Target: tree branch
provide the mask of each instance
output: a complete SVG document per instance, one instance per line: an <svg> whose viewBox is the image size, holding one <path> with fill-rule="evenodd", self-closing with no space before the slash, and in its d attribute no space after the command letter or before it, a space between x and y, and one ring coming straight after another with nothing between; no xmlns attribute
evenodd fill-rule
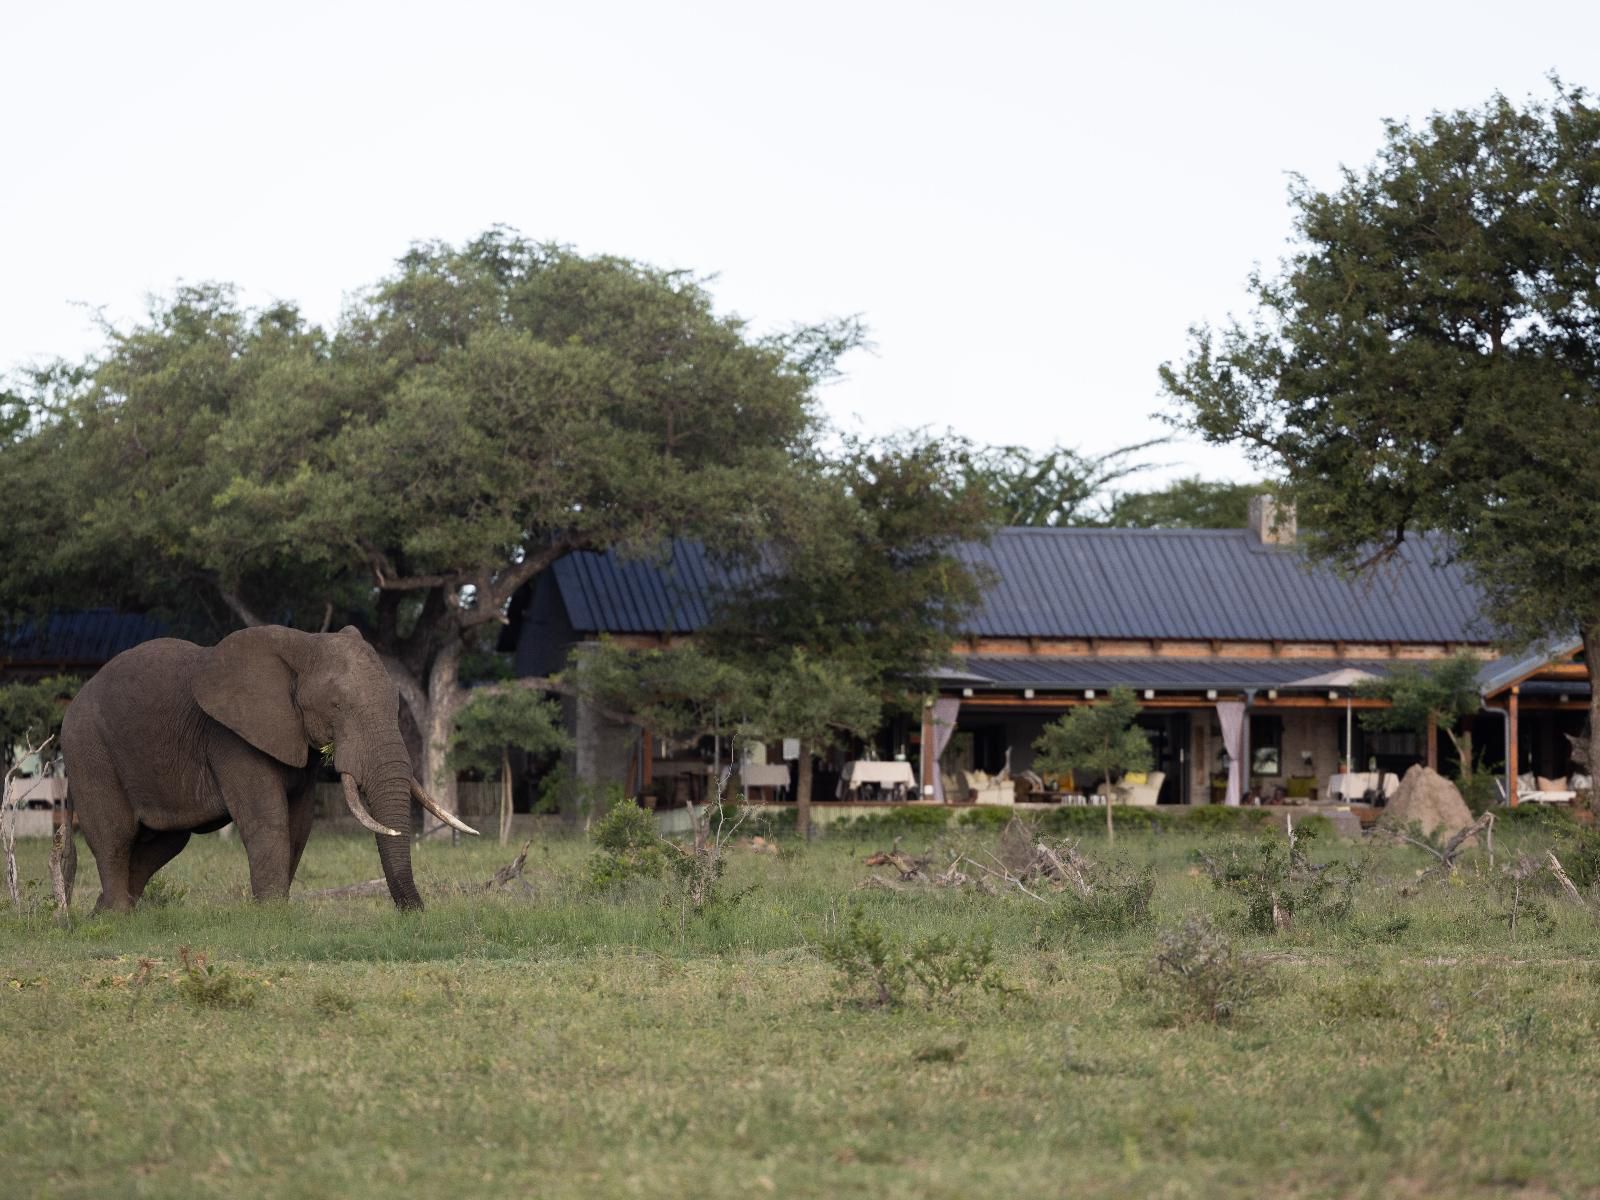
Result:
<svg viewBox="0 0 1600 1200"><path fill-rule="evenodd" d="M503 609L519 589L552 564L569 553L586 547L586 541L562 539L544 546L540 551L526 555L522 562L515 564L490 586L488 572L483 574L477 603L474 608L463 612L460 618L461 628L468 628L495 620L504 621Z"/></svg>
<svg viewBox="0 0 1600 1200"><path fill-rule="evenodd" d="M422 590L438 587L450 587L459 583L461 576L455 573L418 576L402 576L383 552L363 539L357 539L353 544L363 553L373 573L375 582L379 589L389 591Z"/></svg>
<svg viewBox="0 0 1600 1200"><path fill-rule="evenodd" d="M468 697L506 694L518 690L530 690L547 691L560 695L584 700L596 712L614 722L645 728L645 724L639 717L605 707L586 697L572 684L554 678L529 676L497 684L476 686L468 689Z"/></svg>
<svg viewBox="0 0 1600 1200"><path fill-rule="evenodd" d="M216 585L219 595L227 606L242 623L245 627L254 627L267 624L250 609L236 591L219 581Z"/></svg>

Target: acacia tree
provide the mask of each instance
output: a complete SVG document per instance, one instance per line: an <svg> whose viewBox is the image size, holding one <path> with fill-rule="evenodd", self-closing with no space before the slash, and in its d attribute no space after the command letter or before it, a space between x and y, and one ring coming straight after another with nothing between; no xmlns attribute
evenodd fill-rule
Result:
<svg viewBox="0 0 1600 1200"><path fill-rule="evenodd" d="M1116 494L1106 507L1102 524L1117 528L1214 529L1242 529L1248 526L1249 502L1257 495L1274 491L1274 485L1262 482L1247 483L1207 480L1197 476L1175 480L1163 487L1146 491L1132 491Z"/></svg>
<svg viewBox="0 0 1600 1200"><path fill-rule="evenodd" d="M1017 445L981 446L962 442L961 463L968 480L988 492L997 520L1004 525L1049 527L1102 524L1112 507L1107 495L1116 483L1151 468L1152 464L1137 457L1167 441L1162 438L1124 446L1098 455L1059 445L1042 450Z"/></svg>
<svg viewBox="0 0 1600 1200"><path fill-rule="evenodd" d="M1134 722L1140 705L1132 689L1121 687L1112 689L1105 700L1073 708L1045 726L1040 738L1034 742L1036 770L1051 774L1088 770L1102 776L1107 784L1106 823L1108 841L1114 840L1112 784L1129 771L1148 771L1153 761L1148 734Z"/></svg>
<svg viewBox="0 0 1600 1200"><path fill-rule="evenodd" d="M34 374L24 400L46 416L0 452L0 482L43 480L18 528L56 528L51 544L0 536L17 570L3 584L10 608L38 604L48 580L56 600L171 607L223 627L278 619L316 628L353 614L388 665L420 738L424 772L447 808L455 802L445 758L452 721L466 694L459 677L462 654L499 626L513 592L569 551L615 547L644 552L672 534L696 535L722 554L790 541L813 513L794 469L817 430L812 391L860 336L853 320L754 339L737 319L719 316L696 279L616 258L590 258L495 230L463 246L417 245L382 283L356 297L333 331L318 330L287 305L249 313L227 287L184 288L131 331L109 331L106 349L93 363Z"/></svg>
<svg viewBox="0 0 1600 1200"><path fill-rule="evenodd" d="M752 681L752 722L768 735L801 739L795 798L800 833L808 832L812 754L848 736L864 736L878 726L885 708L918 711L932 670L947 661L964 623L979 601L985 577L962 553L963 546L986 536L994 515L991 492L967 472L963 446L913 433L872 441L845 438L838 453L816 463L812 536L770 556L763 570L750 572L724 594L705 636L709 654L738 666Z"/></svg>
<svg viewBox="0 0 1600 1200"><path fill-rule="evenodd" d="M1600 526L1600 226L1600 115L1587 92L1553 81L1553 97L1517 105L1498 95L1478 109L1435 114L1419 127L1391 121L1376 160L1325 193L1298 179L1290 190L1300 244L1274 276L1254 275L1255 314L1216 331L1198 326L1187 361L1160 372L1182 426L1213 442L1240 445L1286 483L1315 553L1351 568L1377 565L1421 532L1446 535L1423 540L1424 556L1459 556L1484 592L1493 629L1507 644L1582 634L1594 698L1591 728L1600 729L1600 543L1590 533Z"/></svg>

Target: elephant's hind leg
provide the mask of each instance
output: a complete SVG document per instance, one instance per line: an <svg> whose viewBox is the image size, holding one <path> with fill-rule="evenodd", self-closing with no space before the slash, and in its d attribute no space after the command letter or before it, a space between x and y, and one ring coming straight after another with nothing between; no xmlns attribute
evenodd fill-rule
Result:
<svg viewBox="0 0 1600 1200"><path fill-rule="evenodd" d="M132 902L138 903L150 878L185 847L190 837L189 831L160 831L141 826L130 855L128 871L128 893Z"/></svg>
<svg viewBox="0 0 1600 1200"><path fill-rule="evenodd" d="M132 908L133 898L129 893L130 861L140 825L119 785L103 777L85 778L90 772L82 772L71 785L79 791L74 805L80 830L94 856L102 891L95 905L95 911L127 912Z"/></svg>

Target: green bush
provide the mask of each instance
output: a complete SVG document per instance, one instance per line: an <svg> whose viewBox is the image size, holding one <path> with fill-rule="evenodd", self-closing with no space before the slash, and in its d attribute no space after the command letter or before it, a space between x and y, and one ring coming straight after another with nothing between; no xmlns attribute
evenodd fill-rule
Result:
<svg viewBox="0 0 1600 1200"><path fill-rule="evenodd" d="M930 1007L943 1007L969 989L1002 992L1010 991L995 969L992 942L980 934L961 941L948 934L934 934L907 948L866 919L858 906L852 906L844 921L832 935L819 940L816 951L838 974L833 987L842 998L865 1007L891 1008L902 1004L912 983L921 989L923 1001Z"/></svg>
<svg viewBox="0 0 1600 1200"><path fill-rule="evenodd" d="M1190 807L1182 814L1183 828L1198 832L1243 832L1264 826L1271 816L1268 811L1254 807L1215 805L1199 805ZM1315 818L1327 824L1326 817Z"/></svg>
<svg viewBox="0 0 1600 1200"><path fill-rule="evenodd" d="M178 989L186 999L197 1006L221 1008L246 1008L254 1005L256 998L256 986L255 981L235 974L226 967L211 964L204 953L193 953L187 945L179 948L180 969L177 980Z"/></svg>
<svg viewBox="0 0 1600 1200"><path fill-rule="evenodd" d="M1562 830L1557 852L1564 867L1570 877L1577 886L1584 889L1590 888L1600 881L1600 828L1580 825L1574 822L1568 829Z"/></svg>
<svg viewBox="0 0 1600 1200"><path fill-rule="evenodd" d="M955 821L960 828L996 831L1002 830L1014 817L1028 821L1031 817L1031 813L1016 813L1009 806L999 805L983 805L962 810Z"/></svg>
<svg viewBox="0 0 1600 1200"><path fill-rule="evenodd" d="M591 828L591 837L597 850L588 859L586 885L593 892L610 891L636 879L659 879L667 868L669 849L659 836L654 814L642 809L633 800L622 800L613 804L605 816Z"/></svg>
<svg viewBox="0 0 1600 1200"><path fill-rule="evenodd" d="M1527 830L1566 830L1575 823L1567 806L1535 803L1525 803L1514 806L1500 805L1494 808L1497 829Z"/></svg>
<svg viewBox="0 0 1600 1200"><path fill-rule="evenodd" d="M1240 838L1224 843L1218 853L1196 852L1196 857L1204 864L1216 887L1241 897L1246 905L1241 915L1243 924L1253 932L1274 933L1300 916L1333 925L1347 920L1354 909L1355 891L1363 875L1362 863L1313 865L1306 856L1305 847L1316 838L1319 829L1310 821L1296 828L1296 843L1292 848L1287 838L1271 833L1252 843Z"/></svg>
<svg viewBox="0 0 1600 1200"><path fill-rule="evenodd" d="M1135 873L1126 868L1096 866L1090 873L1091 890L1087 897L1069 889L1058 898L1055 915L1057 924L1073 931L1099 935L1109 935L1146 927L1153 921L1151 902L1155 886L1155 872L1151 866Z"/></svg>
<svg viewBox="0 0 1600 1200"><path fill-rule="evenodd" d="M915 833L941 833L949 827L951 811L946 807L906 806L881 810L830 823L826 828L830 836L839 835L864 839L903 836Z"/></svg>
<svg viewBox="0 0 1600 1200"><path fill-rule="evenodd" d="M1273 990L1274 980L1269 966L1263 960L1243 953L1207 917L1188 917L1180 927L1159 935L1156 952L1142 972L1123 978L1125 990L1153 1002L1158 1015L1173 1023L1182 1024L1200 1021L1219 1023L1235 1018L1252 1000Z"/></svg>

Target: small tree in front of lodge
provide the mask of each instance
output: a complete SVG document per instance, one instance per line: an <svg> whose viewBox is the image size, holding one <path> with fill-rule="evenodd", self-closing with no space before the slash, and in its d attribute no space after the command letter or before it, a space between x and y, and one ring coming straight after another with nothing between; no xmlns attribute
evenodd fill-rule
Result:
<svg viewBox="0 0 1600 1200"><path fill-rule="evenodd" d="M1131 688L1114 688L1106 700L1074 708L1049 724L1033 745L1036 755L1034 768L1044 773L1091 772L1105 777L1107 791L1106 818L1108 842L1114 840L1112 783L1130 771L1148 771L1154 761L1147 733L1135 724L1139 704Z"/></svg>

